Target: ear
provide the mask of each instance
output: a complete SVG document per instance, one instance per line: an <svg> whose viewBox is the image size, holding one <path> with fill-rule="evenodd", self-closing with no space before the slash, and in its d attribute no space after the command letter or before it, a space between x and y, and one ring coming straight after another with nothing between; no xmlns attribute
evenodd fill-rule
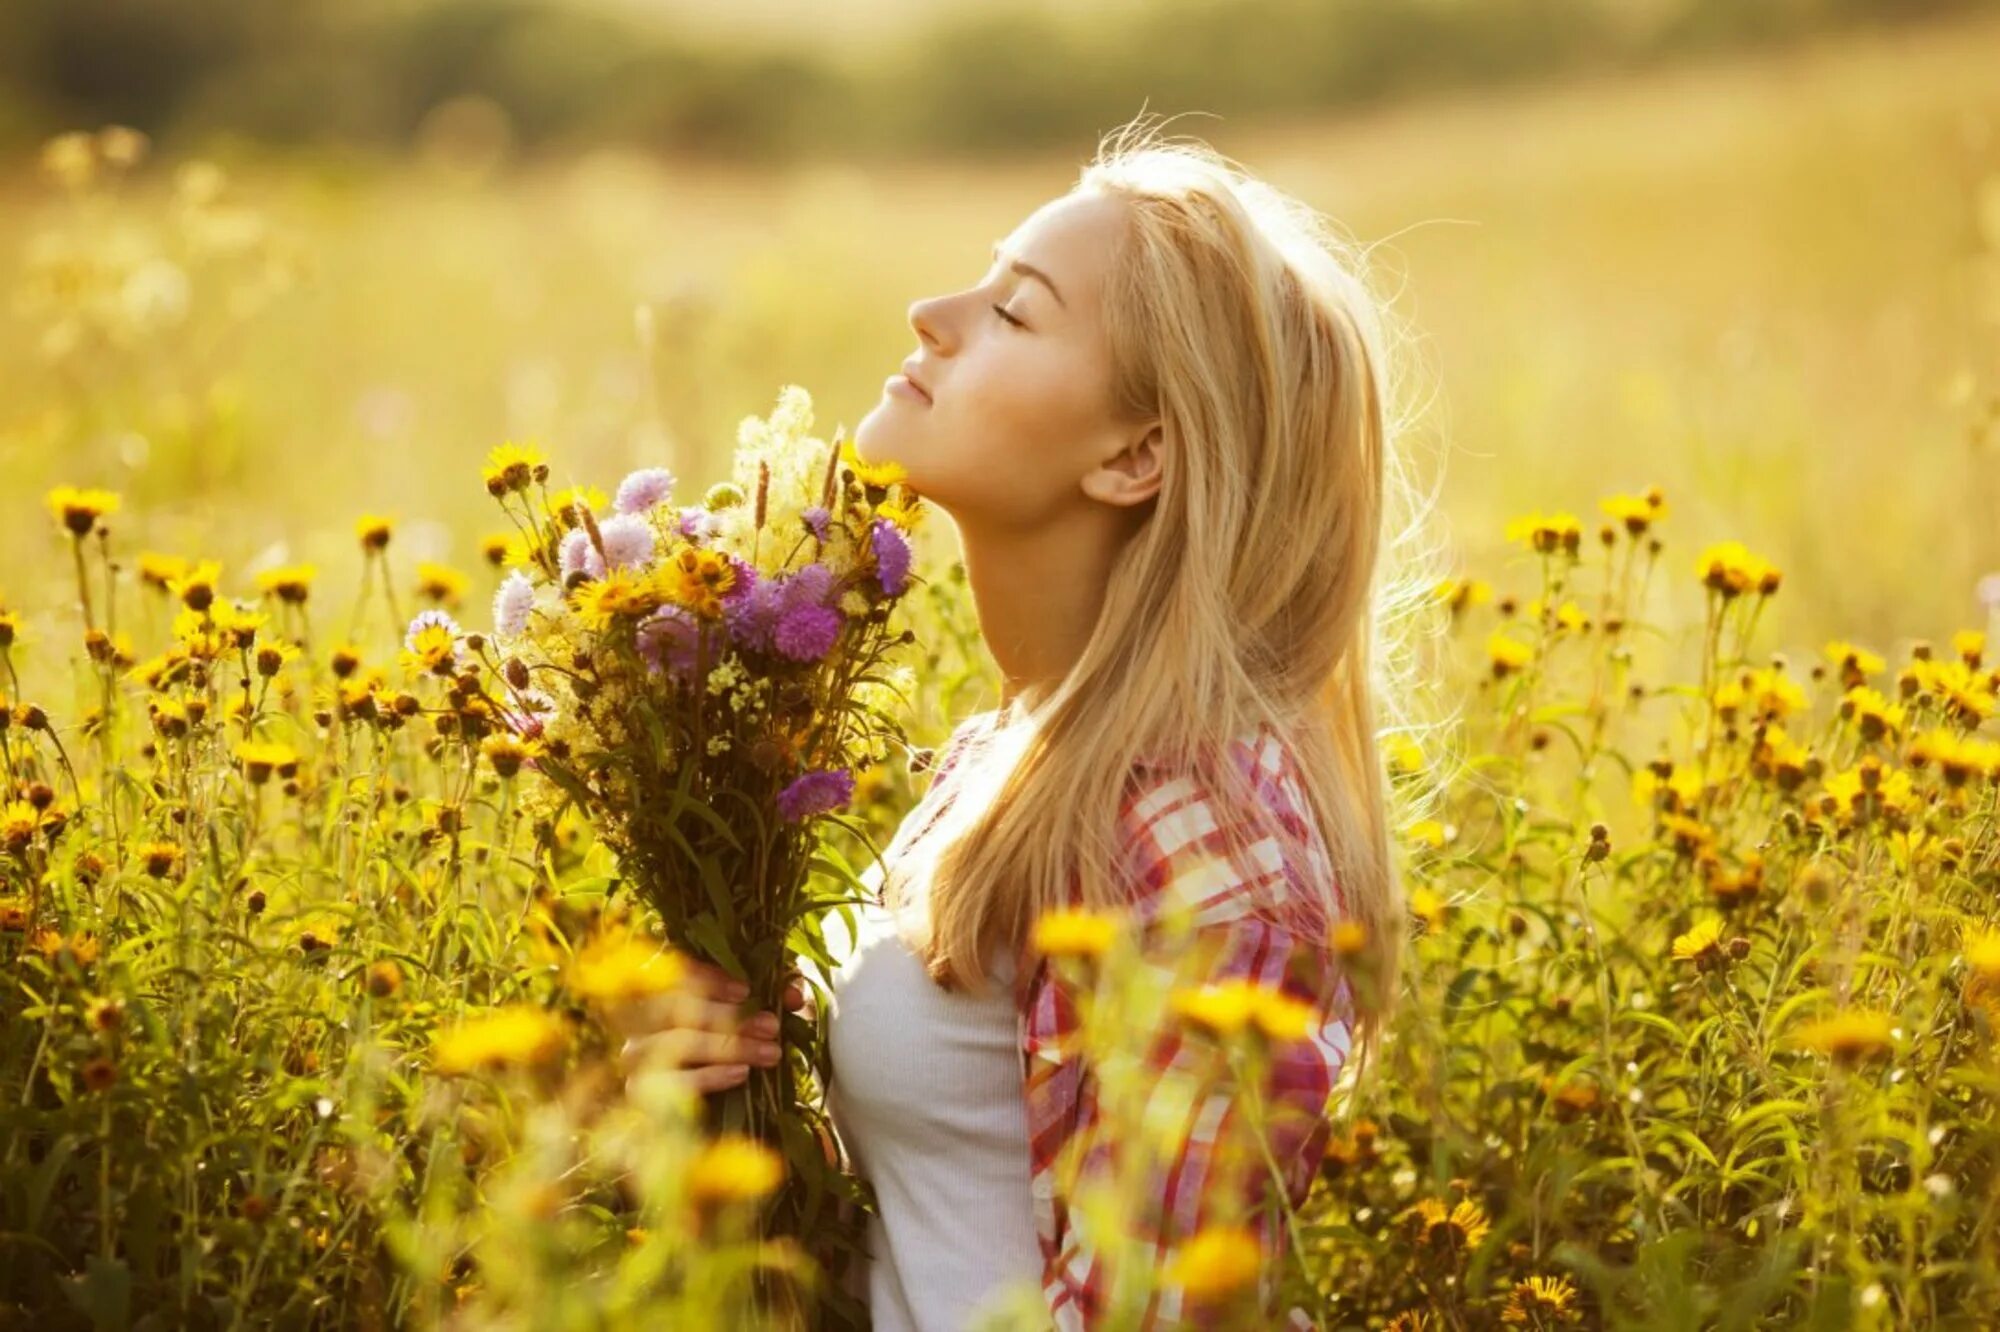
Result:
<svg viewBox="0 0 2000 1332"><path fill-rule="evenodd" d="M1156 495L1163 477L1164 453L1164 428L1157 421L1128 441L1125 446L1082 478L1083 489L1093 498L1116 506L1131 506L1143 503Z"/></svg>

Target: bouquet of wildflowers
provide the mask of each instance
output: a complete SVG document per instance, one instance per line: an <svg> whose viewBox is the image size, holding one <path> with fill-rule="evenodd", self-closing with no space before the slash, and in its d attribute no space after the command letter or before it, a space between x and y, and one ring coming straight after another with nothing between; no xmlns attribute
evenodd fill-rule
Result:
<svg viewBox="0 0 2000 1332"><path fill-rule="evenodd" d="M856 1251L838 1205L859 1190L832 1162L832 1134L814 1092L824 1085L824 1022L783 1010L781 995L802 953L830 968L820 921L859 882L840 855L820 845L821 824L837 822L853 796L856 767L883 757L901 726L888 708L892 650L914 636L890 630L891 613L913 582L910 537L922 505L895 464L864 464L838 430L832 443L810 437L811 402L804 388L786 386L770 419L746 418L740 427L731 481L710 486L697 503L675 504L676 477L661 467L632 472L609 498L587 486L551 493L546 462L532 449L505 443L490 454L484 481L517 530L512 569L494 596L492 640L478 643L497 715L493 742L531 766L590 818L631 884L658 913L670 945L718 964L751 987L750 1007L781 1012L784 1056L772 1069L752 1065L744 1085L714 1095L720 1127L752 1135L781 1150L790 1169L766 1219L770 1233L797 1236L835 1276ZM440 676L463 676L465 638L442 611L423 612L409 628L407 650Z"/></svg>

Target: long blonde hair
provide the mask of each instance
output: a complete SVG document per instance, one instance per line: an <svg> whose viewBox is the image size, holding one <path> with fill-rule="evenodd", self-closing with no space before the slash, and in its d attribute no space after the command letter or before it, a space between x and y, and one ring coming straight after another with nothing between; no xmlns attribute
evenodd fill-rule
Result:
<svg viewBox="0 0 2000 1332"><path fill-rule="evenodd" d="M1104 298L1117 408L1131 420L1163 422L1165 471L1152 507L1113 566L1100 617L1073 669L1031 713L1011 704L982 752L961 757L959 819L936 853L923 956L932 979L947 988L984 988L989 950L1003 946L1019 959L1034 918L1057 905L1118 906L1115 813L1141 766L1196 774L1222 802L1257 822L1254 791L1222 756L1231 740L1271 724L1290 744L1309 811L1335 873L1309 885L1324 919L1358 922L1362 948L1348 953L1359 1049L1371 1050L1397 994L1407 912L1392 849L1391 793L1377 741L1382 714L1403 700L1396 632L1429 599L1435 580L1417 558L1380 568L1395 505L1412 494L1400 466L1385 308L1362 279L1364 253L1307 206L1241 171L1206 144L1167 141L1140 119L1107 136L1073 188L1123 200L1128 220L1112 257Z"/></svg>

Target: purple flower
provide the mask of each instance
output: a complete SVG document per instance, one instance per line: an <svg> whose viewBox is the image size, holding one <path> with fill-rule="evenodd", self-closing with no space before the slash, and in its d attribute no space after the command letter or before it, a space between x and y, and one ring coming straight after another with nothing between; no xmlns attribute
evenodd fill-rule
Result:
<svg viewBox="0 0 2000 1332"><path fill-rule="evenodd" d="M687 680L697 667L699 621L692 613L677 605L668 605L660 608L640 622L635 632L635 647L652 671L668 670L679 679Z"/></svg>
<svg viewBox="0 0 2000 1332"><path fill-rule="evenodd" d="M524 738L533 738L541 735L545 727L544 714L554 713L556 706L555 698L537 687L520 691L519 698L523 706L521 710L502 709L500 714L503 721L515 734Z"/></svg>
<svg viewBox="0 0 2000 1332"><path fill-rule="evenodd" d="M613 503L614 510L621 515L643 514L664 501L670 494L676 482L675 476L666 468L644 468L629 473L618 486Z"/></svg>
<svg viewBox="0 0 2000 1332"><path fill-rule="evenodd" d="M722 597L724 618L732 641L742 648L769 653L778 619L784 608L780 599L781 586L777 581L761 577L751 564L729 555L736 575L731 587Z"/></svg>
<svg viewBox="0 0 2000 1332"><path fill-rule="evenodd" d="M598 526L606 561L611 567L638 567L650 562L654 552L654 535L646 519L636 514L619 514L604 521Z"/></svg>
<svg viewBox="0 0 2000 1332"><path fill-rule="evenodd" d="M801 518L808 529L822 542L827 541L830 518L830 510L824 505L814 505L801 511Z"/></svg>
<svg viewBox="0 0 2000 1332"><path fill-rule="evenodd" d="M590 541L588 533L580 527L566 534L560 546L560 569L565 579L577 573L583 573L593 578L603 578L605 571L603 561Z"/></svg>
<svg viewBox="0 0 2000 1332"><path fill-rule="evenodd" d="M839 769L809 771L791 782L777 795L776 802L779 813L787 822L797 822L812 815L846 807L852 798L854 783L852 771Z"/></svg>
<svg viewBox="0 0 2000 1332"><path fill-rule="evenodd" d="M832 590L833 573L825 564L814 562L788 575L783 580L782 603L786 611L808 606L824 605Z"/></svg>
<svg viewBox="0 0 2000 1332"><path fill-rule="evenodd" d="M492 612L496 634L508 638L516 637L525 630L534 602L534 586L520 569L511 571L494 595Z"/></svg>
<svg viewBox="0 0 2000 1332"><path fill-rule="evenodd" d="M911 552L908 543L896 526L890 520L877 518L871 528L871 547L877 563L877 573L884 595L900 596L907 584L911 561Z"/></svg>
<svg viewBox="0 0 2000 1332"><path fill-rule="evenodd" d="M836 609L815 605L801 605L787 612L778 624L773 637L778 651L788 657L802 661L815 661L825 656L837 640L844 622Z"/></svg>
<svg viewBox="0 0 2000 1332"><path fill-rule="evenodd" d="M688 540L698 542L713 534L716 528L715 516L701 505L680 507L678 518L678 526L681 536Z"/></svg>

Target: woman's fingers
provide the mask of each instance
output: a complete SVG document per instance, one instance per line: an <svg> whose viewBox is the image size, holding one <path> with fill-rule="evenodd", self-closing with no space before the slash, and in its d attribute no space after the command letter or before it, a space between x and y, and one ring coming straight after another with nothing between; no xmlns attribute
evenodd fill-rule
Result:
<svg viewBox="0 0 2000 1332"><path fill-rule="evenodd" d="M605 1017L615 1033L622 1036L642 1035L674 1027L698 1027L716 1031L734 1031L743 1023L743 1016L736 1004L718 1001L686 988L679 988L662 994L638 998L608 1006Z"/></svg>
<svg viewBox="0 0 2000 1332"><path fill-rule="evenodd" d="M723 1032L691 1027L672 1027L665 1030L629 1037L621 1047L620 1059L628 1074L640 1064L656 1059L671 1068L682 1069L705 1065L748 1063L769 1067L777 1062L781 1050L776 1042L746 1032Z"/></svg>

